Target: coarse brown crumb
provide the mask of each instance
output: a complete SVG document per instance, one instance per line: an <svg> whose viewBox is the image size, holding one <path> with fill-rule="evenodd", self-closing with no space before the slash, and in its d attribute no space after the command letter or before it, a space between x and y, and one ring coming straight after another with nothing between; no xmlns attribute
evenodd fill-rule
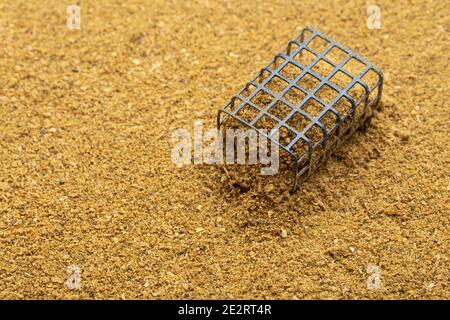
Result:
<svg viewBox="0 0 450 320"><path fill-rule="evenodd" d="M66 25L68 1L0 1L0 213L0 298L164 299L251 298L297 299L449 298L449 126L449 1L376 1L381 10L381 30L367 28L367 1L136 1L81 1L81 30L69 30ZM211 165L190 165L177 168L171 160L171 133L177 128L193 128L194 120L202 120L204 127L214 128L217 110L307 24L319 29L379 66L385 75L382 110L376 112L368 129L356 132L295 194L289 194L290 176L283 171L277 177L261 177L254 168ZM382 288L368 289L368 265L380 266ZM79 266L81 288L68 288L68 266Z"/></svg>

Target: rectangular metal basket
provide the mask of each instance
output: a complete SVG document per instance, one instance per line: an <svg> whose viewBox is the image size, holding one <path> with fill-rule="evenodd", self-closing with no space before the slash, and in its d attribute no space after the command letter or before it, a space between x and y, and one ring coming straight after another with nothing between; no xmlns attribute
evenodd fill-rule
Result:
<svg viewBox="0 0 450 320"><path fill-rule="evenodd" d="M299 184L311 175L336 148L370 117L379 104L382 95L383 75L379 69L351 50L317 30L306 26L297 37L289 42L286 49L275 56L270 63L261 69L255 78L249 81L239 93L232 97L228 104L219 110L217 120L218 129L224 124L226 116L231 117L247 127L257 131L290 155L294 163L294 180L292 189L296 190Z"/></svg>

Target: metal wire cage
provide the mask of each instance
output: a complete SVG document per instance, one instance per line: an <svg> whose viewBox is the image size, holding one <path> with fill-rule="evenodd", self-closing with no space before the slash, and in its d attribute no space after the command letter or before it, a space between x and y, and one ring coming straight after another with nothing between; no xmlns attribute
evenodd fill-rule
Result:
<svg viewBox="0 0 450 320"><path fill-rule="evenodd" d="M351 50L317 30L306 26L297 37L289 42L287 48L275 56L269 64L262 68L255 78L249 81L239 93L231 98L228 104L219 110L217 117L218 130L224 124L226 115L246 126L257 131L291 156L294 164L294 180L292 190L295 191L300 183L309 177L338 146L369 118L378 106L382 95L383 75L379 69Z"/></svg>

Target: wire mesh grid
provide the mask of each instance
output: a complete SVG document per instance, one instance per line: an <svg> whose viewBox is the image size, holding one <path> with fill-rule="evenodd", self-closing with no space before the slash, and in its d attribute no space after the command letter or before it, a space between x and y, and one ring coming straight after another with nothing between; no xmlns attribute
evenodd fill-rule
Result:
<svg viewBox="0 0 450 320"><path fill-rule="evenodd" d="M297 37L289 42L285 50L276 55L269 64L262 68L255 78L249 81L237 95L233 96L227 105L219 110L217 120L218 129L224 123L223 114L228 115L242 124L257 131L290 155L294 161L294 177L293 190L297 189L299 183L311 175L329 155L369 117L378 106L381 98L383 82L383 74L379 69L351 50L319 31L310 27L305 27Z"/></svg>

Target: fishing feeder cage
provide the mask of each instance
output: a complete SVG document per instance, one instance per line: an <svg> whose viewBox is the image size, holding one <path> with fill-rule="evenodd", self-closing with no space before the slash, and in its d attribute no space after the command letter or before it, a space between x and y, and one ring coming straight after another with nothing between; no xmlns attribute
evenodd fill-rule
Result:
<svg viewBox="0 0 450 320"><path fill-rule="evenodd" d="M289 42L285 50L279 53L248 82L241 91L231 98L227 105L219 110L217 118L218 130L226 123L226 118L230 117L244 126L254 130L291 156L294 174L293 191L305 180L336 150L338 146L362 126L378 107L381 99L383 83L383 74L378 68L356 53L317 30L306 26L297 37Z"/></svg>

